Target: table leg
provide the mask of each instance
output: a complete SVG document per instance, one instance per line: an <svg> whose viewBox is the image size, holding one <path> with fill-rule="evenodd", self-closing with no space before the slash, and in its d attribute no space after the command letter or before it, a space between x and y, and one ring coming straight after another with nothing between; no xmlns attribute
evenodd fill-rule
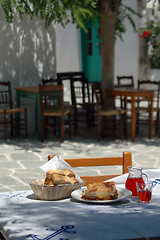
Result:
<svg viewBox="0 0 160 240"><path fill-rule="evenodd" d="M16 98L16 108L20 108L21 104L20 103L20 93L17 89L15 92ZM15 117L16 119L16 123L18 127L20 123L20 113L16 113ZM20 131L19 128L16 128L16 134L19 135L20 135Z"/></svg>
<svg viewBox="0 0 160 240"><path fill-rule="evenodd" d="M15 91L16 97L16 107L19 108L20 106L20 95L18 90Z"/></svg>
<svg viewBox="0 0 160 240"><path fill-rule="evenodd" d="M37 94L36 99L36 128L38 135L39 140L41 137L41 120L40 105L40 101L39 94Z"/></svg>
<svg viewBox="0 0 160 240"><path fill-rule="evenodd" d="M152 139L153 135L153 96L151 99L150 113L148 114L150 114L150 118L148 119L150 119L149 124L149 139Z"/></svg>
<svg viewBox="0 0 160 240"><path fill-rule="evenodd" d="M131 139L134 143L135 139L136 127L136 115L135 102L135 98L136 97L132 96L131 103L132 114L131 115Z"/></svg>

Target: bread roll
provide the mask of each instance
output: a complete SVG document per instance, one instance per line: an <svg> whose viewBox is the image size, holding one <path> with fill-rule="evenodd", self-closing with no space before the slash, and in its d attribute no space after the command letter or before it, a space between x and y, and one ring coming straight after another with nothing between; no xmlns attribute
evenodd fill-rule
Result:
<svg viewBox="0 0 160 240"><path fill-rule="evenodd" d="M78 183L78 181L75 177L75 174L71 171L69 169L65 168L64 170L50 170L46 172L46 177L44 181L44 185L52 185L67 184L71 184Z"/></svg>
<svg viewBox="0 0 160 240"><path fill-rule="evenodd" d="M57 174L65 176L66 175L64 171L59 169L57 170L49 170L46 172L46 176L50 177L52 174Z"/></svg>
<svg viewBox="0 0 160 240"><path fill-rule="evenodd" d="M71 177L70 180L71 184L78 183L78 181L75 177Z"/></svg>
<svg viewBox="0 0 160 240"><path fill-rule="evenodd" d="M60 175L56 174L54 174L53 173L52 178L53 185L66 184L71 184L70 178L67 176Z"/></svg>
<svg viewBox="0 0 160 240"><path fill-rule="evenodd" d="M71 170L64 168L65 172L64 170L65 175L66 175L71 178L71 177L75 177L75 175Z"/></svg>

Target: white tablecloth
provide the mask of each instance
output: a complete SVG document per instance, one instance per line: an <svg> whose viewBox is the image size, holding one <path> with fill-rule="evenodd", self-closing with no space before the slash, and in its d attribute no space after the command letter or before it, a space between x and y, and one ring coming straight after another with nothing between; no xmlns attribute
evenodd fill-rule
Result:
<svg viewBox="0 0 160 240"><path fill-rule="evenodd" d="M32 191L8 192L0 193L0 224L9 239L14 239L18 240L25 239L42 239L49 240L47 239L60 240L94 240L131 239L141 237L160 236L160 180L160 169L145 170L151 179L156 180L153 189L152 202L148 204L141 204L134 198L128 198L113 204L90 204L79 202L72 199L68 199L56 201L40 201L35 199ZM128 174L115 178L117 184L124 186L125 181Z"/></svg>

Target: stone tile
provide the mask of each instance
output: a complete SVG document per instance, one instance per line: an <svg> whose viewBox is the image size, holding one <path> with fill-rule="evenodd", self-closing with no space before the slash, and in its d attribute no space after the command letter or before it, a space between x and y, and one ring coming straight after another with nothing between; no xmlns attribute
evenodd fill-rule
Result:
<svg viewBox="0 0 160 240"><path fill-rule="evenodd" d="M6 142L4 141L0 141L0 187L0 191L30 190L29 182L34 179L44 177L44 173L42 171L39 167L47 161L48 155L55 154L62 156L64 158L98 157L113 156L120 156L125 151L132 152L133 162L133 166L140 166L144 168L160 168L160 138L153 137L155 139L150 140L145 137L143 138L137 138L134 143L129 140L125 140L121 143L119 140L109 141L111 140L97 142L97 140L89 138L86 133L86 137L77 136L73 136L72 140L66 140L62 143L58 141L53 141L45 140L43 144L37 139L31 139L25 140L13 139ZM97 170L97 166L93 168L78 168L74 170L80 175L114 174L119 174L120 167L113 167L104 167Z"/></svg>
<svg viewBox="0 0 160 240"><path fill-rule="evenodd" d="M38 156L31 152L17 152L19 153L14 153L12 154L12 158L16 160L17 161L29 161L30 162L34 160L35 161L39 161L39 160Z"/></svg>
<svg viewBox="0 0 160 240"><path fill-rule="evenodd" d="M16 185L18 185L22 183L23 186L23 183L17 179L11 176L6 176L4 177L0 176L0 183L5 186Z"/></svg>
<svg viewBox="0 0 160 240"><path fill-rule="evenodd" d="M3 168L8 169L19 169L23 167L18 163L18 162L14 160L10 161L6 160L7 161L0 161L0 166L3 166Z"/></svg>
<svg viewBox="0 0 160 240"><path fill-rule="evenodd" d="M43 178L45 177L45 173L40 169L39 170L33 169L24 169L22 170L17 170L17 171L13 173L13 176L17 178L22 180L30 178L30 179L35 180L33 179Z"/></svg>

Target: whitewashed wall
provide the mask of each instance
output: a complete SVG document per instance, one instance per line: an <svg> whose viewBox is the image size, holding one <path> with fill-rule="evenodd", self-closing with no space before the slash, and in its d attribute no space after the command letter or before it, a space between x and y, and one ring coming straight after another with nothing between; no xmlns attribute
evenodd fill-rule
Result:
<svg viewBox="0 0 160 240"><path fill-rule="evenodd" d="M21 86L36 86L40 83L42 78L52 77L56 77L56 61L55 57L56 53L55 42L55 32L53 24L47 31L43 21L36 18L32 21L27 19L25 22L20 22L16 20L14 22L11 26L7 23L4 16L0 16L0 81L6 81L10 80L12 85L13 99L15 103L15 93L14 88ZM35 104L33 100L23 99L22 103L28 108L29 133L33 133L35 130Z"/></svg>
<svg viewBox="0 0 160 240"><path fill-rule="evenodd" d="M116 42L115 49L115 77L114 79L116 84L117 79L116 78L117 75L133 75L134 77L135 83L137 83L138 76L139 56L139 44L138 33L134 31L132 26L131 25L127 19L126 22L127 29L126 33L123 36L123 40L122 42L119 38ZM123 0L123 3L128 6L137 11L137 1L135 0ZM135 22L138 30L138 27L139 20L137 17L133 16Z"/></svg>
<svg viewBox="0 0 160 240"><path fill-rule="evenodd" d="M1 31L0 44L0 79L5 81L9 80L12 81L12 87L23 86L34 86L41 82L42 77L55 76L56 72L56 62L55 57L56 53L55 42L55 32L53 24L47 31L44 24L41 20L36 18L32 21L27 19L25 22L20 22L16 20L14 22L11 26L7 23L4 16L0 16L0 27Z"/></svg>
<svg viewBox="0 0 160 240"><path fill-rule="evenodd" d="M65 29L59 25L56 25L56 50L57 68L57 72L72 71L79 71L82 69L81 66L80 31L76 29L76 25L69 24ZM134 32L133 28L127 20L126 22L127 30L123 37L124 41L123 42L119 39L117 40L115 48L115 76L114 80L116 83L116 75L134 75L135 81L137 80L138 76L138 57L139 59L138 50L138 34ZM136 10L137 10L137 0L123 0L123 3L127 5ZM137 18L135 18L136 24L138 24Z"/></svg>
<svg viewBox="0 0 160 240"><path fill-rule="evenodd" d="M60 25L57 24L55 27L56 37L56 54L57 72L80 71L78 70L81 70L81 55L80 30L77 30L75 25L71 24L69 24L64 28Z"/></svg>

